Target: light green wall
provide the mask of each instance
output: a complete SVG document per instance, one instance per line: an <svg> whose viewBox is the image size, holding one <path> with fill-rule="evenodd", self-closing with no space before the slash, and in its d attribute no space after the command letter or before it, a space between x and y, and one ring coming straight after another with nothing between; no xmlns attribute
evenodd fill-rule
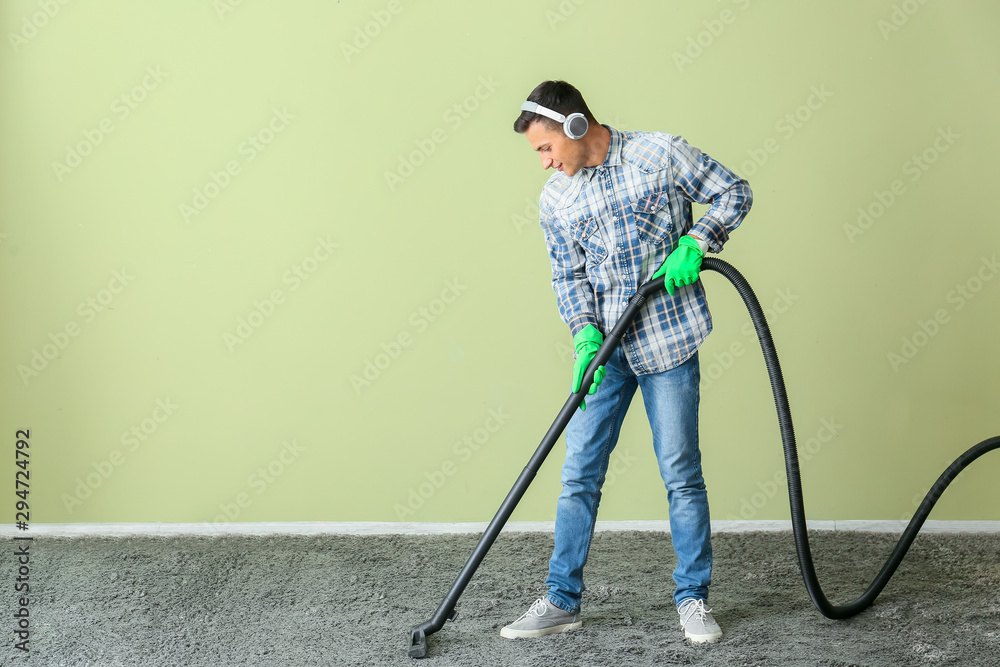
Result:
<svg viewBox="0 0 1000 667"><path fill-rule="evenodd" d="M228 508L237 521L352 520L475 521L490 518L567 395L571 365L568 333L558 317L535 202L546 177L524 139L509 129L522 100L541 79L565 78L581 88L598 118L620 128L678 133L751 180L755 207L721 256L744 272L771 313L801 444L807 513L814 519L908 518L922 493L961 450L1000 432L997 257L996 180L1000 6L990 0L873 2L408 2L59 2L5 1L0 8L0 280L3 306L0 384L4 444L0 473L12 516L14 430L31 428L31 519L40 522L212 521ZM721 276L706 277L716 329L703 349L702 444L714 519L787 517L784 487L771 481L783 464L766 374L742 305ZM626 423L601 512L605 519L665 519L665 497L651 453L648 427L638 398ZM996 456L963 474L932 515L940 519L1000 519ZM519 520L552 520L562 455L555 453L513 517ZM96 144L74 169L61 170L68 149ZM383 366L368 385L357 384L369 363ZM859 206L879 215L858 227ZM915 171L912 156L925 154L933 163ZM902 358L905 336L921 346ZM262 151L244 142L259 133ZM241 317L261 326L240 331Z"/></svg>

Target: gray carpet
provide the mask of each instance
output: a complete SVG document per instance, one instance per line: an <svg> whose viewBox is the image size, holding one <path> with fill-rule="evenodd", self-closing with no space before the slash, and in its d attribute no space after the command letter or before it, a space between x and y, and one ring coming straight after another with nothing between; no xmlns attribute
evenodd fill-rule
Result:
<svg viewBox="0 0 1000 667"><path fill-rule="evenodd" d="M38 538L32 545L32 651L28 660L12 649L10 635L0 655L3 665L385 665L703 665L748 666L1000 665L1000 534L922 535L874 607L848 621L827 621L812 607L799 576L790 533L724 533L714 536L715 571L710 603L726 635L714 645L690 646L682 637L671 602L673 557L667 536L649 532L597 533L588 566L583 630L537 640L508 641L499 637L499 628L516 617L541 593L552 536L534 533L503 534L462 597L458 619L430 638L430 657L416 662L406 657L408 630L431 616L476 542L478 535L149 538ZM886 534L817 532L812 541L818 569L828 596L840 604L859 595L878 571L897 538ZM12 558L7 558L7 583L14 579Z"/></svg>

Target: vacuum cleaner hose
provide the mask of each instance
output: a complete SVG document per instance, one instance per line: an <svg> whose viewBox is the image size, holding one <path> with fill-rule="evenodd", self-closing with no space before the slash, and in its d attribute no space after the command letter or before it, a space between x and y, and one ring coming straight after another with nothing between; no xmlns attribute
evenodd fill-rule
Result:
<svg viewBox="0 0 1000 667"><path fill-rule="evenodd" d="M960 472L982 455L1000 447L1000 436L989 438L970 448L956 459L941 475L928 492L904 531L888 560L865 592L854 601L843 605L833 605L822 591L815 570L809 545L803 500L797 450L788 399L775 347L762 309L749 283L732 265L713 257L703 260L702 269L716 271L728 279L740 295L749 312L762 349L776 407L783 446L794 539L800 568L808 594L819 611L829 619L843 619L856 615L872 604L891 578L916 537L921 527L942 493Z"/></svg>
<svg viewBox="0 0 1000 667"><path fill-rule="evenodd" d="M830 619L843 619L857 614L872 604L895 572L930 512L945 489L962 470L985 453L1000 447L1000 436L989 438L969 449L955 460L941 475L925 497L881 571L862 596L846 605L833 605L824 594L818 581L809 546L797 451L788 399L775 347L762 309L749 283L733 266L715 257L705 257L701 269L720 273L734 285L749 312L763 352L776 407L783 448L794 538L799 564L808 594L820 612ZM663 280L657 279L643 284L637 291L595 355L586 372L579 391L570 396L488 526L449 592L439 606L432 618L410 630L409 655L416 659L427 655L427 636L438 631L447 620L453 620L457 614L455 607L463 591L530 484L542 463L587 394L597 368L606 363L640 309L651 295L663 288Z"/></svg>

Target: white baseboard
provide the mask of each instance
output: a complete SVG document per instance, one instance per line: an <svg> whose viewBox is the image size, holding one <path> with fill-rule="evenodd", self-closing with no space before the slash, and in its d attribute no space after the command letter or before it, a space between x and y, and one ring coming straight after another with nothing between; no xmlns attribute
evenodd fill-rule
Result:
<svg viewBox="0 0 1000 667"><path fill-rule="evenodd" d="M60 524L32 523L27 531L19 531L11 524L0 526L0 536L7 538L19 537L180 536L271 535L421 535L483 533L488 523L373 522L229 522L225 523L78 523ZM875 520L846 520L842 521L807 521L809 530L901 533L909 521ZM941 521L927 520L920 530L926 533L1000 533L1000 521ZM791 531L791 522L786 520L712 520L712 532ZM596 531L638 531L669 532L669 521L598 521ZM550 521L537 522L509 522L503 532L552 532L554 524Z"/></svg>

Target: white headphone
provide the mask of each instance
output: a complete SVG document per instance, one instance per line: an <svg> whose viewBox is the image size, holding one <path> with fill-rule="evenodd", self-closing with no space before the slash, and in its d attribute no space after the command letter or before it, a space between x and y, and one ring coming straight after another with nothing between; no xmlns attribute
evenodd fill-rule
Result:
<svg viewBox="0 0 1000 667"><path fill-rule="evenodd" d="M564 133L571 139L578 140L585 136L589 127L589 123L586 117L581 113L572 113L568 117L531 101L525 101L520 110L540 114L562 124Z"/></svg>

